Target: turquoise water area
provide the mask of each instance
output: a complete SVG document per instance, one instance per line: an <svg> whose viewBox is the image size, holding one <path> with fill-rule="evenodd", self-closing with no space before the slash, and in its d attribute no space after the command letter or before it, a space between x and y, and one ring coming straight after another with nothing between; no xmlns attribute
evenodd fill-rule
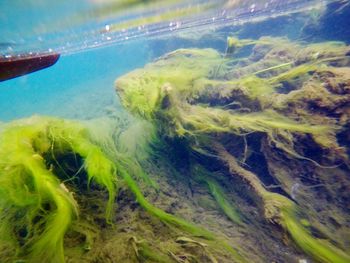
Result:
<svg viewBox="0 0 350 263"><path fill-rule="evenodd" d="M0 84L2 91L0 95L1 106L1 120L6 121L18 118L26 117L36 114L52 115L61 117L86 119L103 115L104 108L109 106L118 107L117 99L114 91L113 84L116 76L121 75L136 67L142 67L150 58L144 41L140 40L133 43L84 52L61 57L57 65L36 73L6 81Z"/></svg>

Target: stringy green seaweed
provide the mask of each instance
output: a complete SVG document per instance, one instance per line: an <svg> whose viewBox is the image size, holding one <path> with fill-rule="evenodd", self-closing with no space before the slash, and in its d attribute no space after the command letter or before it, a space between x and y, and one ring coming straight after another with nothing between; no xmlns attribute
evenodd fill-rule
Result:
<svg viewBox="0 0 350 263"><path fill-rule="evenodd" d="M225 148L220 143L214 143L213 146L217 151L219 158L221 158L228 167L231 173L240 176L245 181L261 200L265 218L272 223L276 223L282 226L287 231L298 246L315 259L321 262L327 262L344 263L349 261L350 256L343 251L332 244L329 241L320 239L312 236L311 232L307 230L298 217L299 211L298 206L292 201L286 197L276 193L268 192L255 174L241 167L233 156L227 152Z"/></svg>
<svg viewBox="0 0 350 263"><path fill-rule="evenodd" d="M265 97L271 94L285 82L291 82L326 66L321 63L344 58L348 48L343 45L331 45L326 43L323 47L332 47L333 49L323 50L321 45L311 45L297 53L295 62L282 62L281 66L273 65L266 69L262 68L254 69L251 74L236 80L215 80L227 67L229 60L210 49L199 50L195 49L175 51L148 65L143 69L136 70L123 76L116 81L116 87L124 106L131 112L154 123L162 136L187 138L194 150L198 152L201 146L207 147L212 135L214 143L217 139L218 134L231 133L235 135L242 136L255 132L265 133L268 137L271 144L296 158L314 161L300 155L293 147L296 134L311 134L324 148L328 143L329 138L334 138L334 134L337 127L331 125L311 124L291 119L271 109L263 109L257 112L243 113L233 110L225 109L225 105L209 105L207 98L212 98L212 101L229 98L235 90L240 90L247 100L253 101L257 99L262 107L274 103ZM249 183L261 199L263 204L266 218L286 229L298 246L315 259L321 262L333 262L342 263L349 262L350 256L327 241L316 238L298 221L298 206L282 195L268 192L256 176L247 173L237 165L233 174L240 174L243 180ZM269 71L271 75L268 79L257 78L256 74ZM284 40L283 44L291 50L299 45L292 45ZM284 71L278 73L274 75L276 69ZM258 95L262 91L263 101ZM218 193L215 189L211 189L213 194ZM220 155L220 150L215 153ZM150 95L152 99L146 98ZM272 45L270 41L267 45Z"/></svg>
<svg viewBox="0 0 350 263"><path fill-rule="evenodd" d="M106 221L111 223L114 199L116 194L115 165L107 158L99 147L91 142L87 130L79 123L51 118L39 117L33 117L28 119L16 121L12 123L4 125L0 138L0 207L1 225L0 229L1 243L8 247L20 258L24 258L29 262L64 262L64 246L63 241L65 234L74 221L78 219L79 213L79 207L68 185L60 180L49 165L49 158L52 165L56 165L55 161L61 154L73 152L83 158L88 184L92 182L106 189L110 195L106 207Z"/></svg>
<svg viewBox="0 0 350 263"><path fill-rule="evenodd" d="M138 186L136 182L127 171L122 168L119 171L120 176L124 179L129 189L132 191L136 198L136 201L150 214L158 218L163 222L170 225L170 226L174 226L193 235L194 236L206 239L207 240L213 242L212 245L214 247L222 247L228 252L229 252L234 262L246 262L245 258L242 256L236 248L232 248L226 241L216 236L211 232L205 229L187 221L181 218L177 217L162 210L149 203L142 193Z"/></svg>
<svg viewBox="0 0 350 263"><path fill-rule="evenodd" d="M78 188L83 186L70 185L70 181L74 180L83 167L86 172L88 186L93 183L106 189L109 194L105 215L107 222L112 224L113 218L113 206L117 191L117 178L123 179L128 187L135 196L138 203L148 212L165 223L194 235L215 242L219 240L210 232L204 229L175 216L165 212L149 203L143 195L132 175L149 183L148 179L138 174L142 170L135 161L130 159L130 154L122 155L105 132L98 131L90 132L87 127L91 126L71 121L52 118L35 116L27 119L17 121L4 125L1 130L0 143L0 155L1 159L0 170L0 215L2 223L0 227L1 240L0 255L3 260L16 258L30 262L65 262L64 249L64 237L75 222L79 221L79 206L74 195L81 194ZM58 160L67 154L79 155L83 160L83 166L69 178L60 178L60 174L55 174L56 168L62 168ZM223 241L219 242L229 252L237 262L245 262L238 252Z"/></svg>
<svg viewBox="0 0 350 263"><path fill-rule="evenodd" d="M192 169L192 171L195 176L195 181L196 179L199 183L203 183L206 184L210 193L213 197L217 203L224 214L233 222L239 225L242 225L242 217L241 215L235 206L228 201L228 198L223 189L216 180L211 177L209 171L207 171L204 167L197 165Z"/></svg>

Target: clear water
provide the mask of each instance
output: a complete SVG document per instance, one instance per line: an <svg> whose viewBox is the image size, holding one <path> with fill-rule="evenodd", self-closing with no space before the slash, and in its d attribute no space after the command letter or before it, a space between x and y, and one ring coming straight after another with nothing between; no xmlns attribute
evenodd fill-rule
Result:
<svg viewBox="0 0 350 263"><path fill-rule="evenodd" d="M331 61L329 66L341 68L336 86L338 111L316 100L307 110L315 111L316 119L298 115L298 106L291 104L291 108L297 112L293 117L296 121L311 120L312 125L323 130L323 125L335 125L336 132L330 135L332 141L309 132L299 136L289 137L289 133L277 133L258 130L239 136L235 133L217 131L220 142L228 148L226 153L237 157L237 166L257 175L264 189L285 197L299 207L309 207L308 199L316 205L312 212L300 209L294 216L300 224L296 227L293 220L266 219L258 201L248 193L255 185L228 175L228 163L223 166L223 155L210 159L215 153L215 144L209 144L198 150L206 140L196 134L177 138L173 141L163 134L169 131L160 126L161 138L165 140L164 148L140 166L163 188L159 191L142 189L155 204L168 212L205 227L214 233L225 237L232 248L243 247L242 252L250 262L349 262L350 240L349 236L350 142L350 99L349 86L350 2L345 0L329 1L299 0L196 0L190 1L92 0L60 1L38 0L0 0L0 60L26 55L60 53L59 61L52 66L30 74L0 82L0 125L35 115L43 115L78 120L94 120L104 116L116 120L130 110L117 94L125 87L116 87L115 81L136 69L143 68L145 75L152 72L153 66L144 68L149 63L155 63L160 56L165 65L171 57L161 57L168 53L189 48L212 48L219 52L221 59L227 55L228 36L255 42L262 37L281 38L306 46L331 41L336 46L348 47L343 64ZM219 249L228 248L219 240L209 241L192 234L190 242L182 236L185 232L169 232L143 214L134 216L138 208L127 194L125 199L118 197L122 216L116 218L121 228L114 235L122 233L120 239L112 237L113 229L97 220L93 221L102 233L95 246L84 250L81 262L228 262L245 262L230 257ZM242 226L231 222L227 217L227 211L215 202L221 197L216 185L220 185L232 200L239 199L238 209L244 212ZM191 98L190 104L229 110L230 114L245 113L244 100L239 94L237 101L229 101L228 107L221 105L223 99ZM147 252L141 240L161 251L162 242L176 251L173 245L169 245L168 236L182 245L174 255L169 252L165 261L155 257L134 255L133 250ZM262 51L250 44L240 48L228 66L235 67L242 61L242 68L258 61L244 59L252 54L259 55ZM206 167L217 184L212 184L208 180L205 187L193 175L193 162ZM338 248L333 254L320 245L321 256L315 256L313 240L300 241L296 236L307 237L307 233L321 243L326 242ZM292 94L300 88L292 86L299 81L296 76L291 82L280 80L278 94ZM124 139L127 150L135 145L134 138L148 137L148 129L142 127ZM331 75L316 75L323 67L307 71L325 87ZM67 262L79 262L72 244L67 250ZM127 260L112 257L119 251L129 250L133 256ZM227 75L213 79L225 82L241 79L237 72L236 79ZM6 161L0 162L0 180L7 168ZM9 259L3 251L0 236L0 261ZM282 148L294 144L299 147L295 153ZM284 120L279 116L269 115L269 122ZM322 50L313 54L315 61L322 58ZM317 127L320 116L324 116L327 122ZM26 263L26 254L13 257ZM279 56L282 62L288 55L284 49ZM210 244L209 249L203 244L193 243L192 239ZM141 228L134 220L141 217ZM328 145L332 150L315 147ZM0 201L0 215L5 213ZM189 256L190 252L199 257L194 259ZM168 92L165 82L162 92ZM298 127L293 127L293 134L298 132ZM70 151L65 158L72 159ZM197 57L191 53L186 58ZM101 256L98 250L107 252ZM257 118L254 123L260 123L261 119ZM224 62L217 67L219 72ZM268 72L271 65L265 64ZM190 146L195 150L188 153ZM194 247L201 248L199 253Z"/></svg>

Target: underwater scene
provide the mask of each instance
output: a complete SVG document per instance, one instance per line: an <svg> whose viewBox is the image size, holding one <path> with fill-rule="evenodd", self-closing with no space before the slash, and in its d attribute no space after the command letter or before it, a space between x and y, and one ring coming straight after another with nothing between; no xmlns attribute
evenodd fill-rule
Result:
<svg viewBox="0 0 350 263"><path fill-rule="evenodd" d="M350 0L323 1L307 0L92 0L60 1L38 0L2 0L0 7L0 263L255 263L350 263Z"/></svg>

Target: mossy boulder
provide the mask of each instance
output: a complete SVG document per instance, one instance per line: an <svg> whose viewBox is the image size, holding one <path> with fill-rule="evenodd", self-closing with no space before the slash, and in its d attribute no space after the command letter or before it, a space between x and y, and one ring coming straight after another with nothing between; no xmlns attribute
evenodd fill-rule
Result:
<svg viewBox="0 0 350 263"><path fill-rule="evenodd" d="M222 55L211 49L197 50L179 50L164 56L142 69L136 70L123 76L116 81L116 88L123 104L130 112L153 123L158 131L160 137L178 143L180 138L192 157L191 164L207 162L206 169L212 169L210 163L215 160L221 162L221 171L225 174L238 177L241 184L246 186L255 203L261 208L262 216L269 221L282 227L300 248L316 260L323 262L347 262L350 257L345 251L346 240L340 240L330 232L331 225L324 224L317 230L312 231L300 222L302 214L316 222L320 220L313 205L317 206L319 191L326 189L328 199L321 199L329 206L336 207L337 213L345 217L347 213L342 204L337 203L331 178L322 177L315 180L313 185L297 171L312 170L314 176L319 176L326 169L331 169L349 185L348 179L344 178L344 174L349 172L349 158L346 147L340 138L345 130L349 131L347 114L349 105L348 91L349 79L347 71L350 61L348 54L350 48L342 43L327 43L310 44L291 42L286 39L263 38L255 41L240 41L253 46L251 55L245 58L236 59L232 56ZM302 184L305 199L296 201L294 191ZM263 183L268 180L277 185L278 190L273 191ZM286 166L288 161L293 168L284 173L282 166ZM208 180L209 188L214 190L213 195L218 194ZM321 240L320 235L330 240ZM335 200L329 202L329 195ZM304 192L309 188L309 196ZM324 234L316 235L317 231ZM321 184L322 190L317 190Z"/></svg>

